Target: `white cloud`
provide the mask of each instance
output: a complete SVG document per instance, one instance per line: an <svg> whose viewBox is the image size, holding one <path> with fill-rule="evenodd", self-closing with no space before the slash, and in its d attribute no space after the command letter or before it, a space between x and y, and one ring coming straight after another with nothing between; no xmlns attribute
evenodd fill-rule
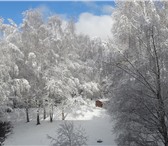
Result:
<svg viewBox="0 0 168 146"><path fill-rule="evenodd" d="M102 12L105 14L112 14L112 12L114 8L110 5L104 5L102 8Z"/></svg>
<svg viewBox="0 0 168 146"><path fill-rule="evenodd" d="M52 15L53 12L45 5L41 4L43 5L39 5L36 9L41 12L44 16L44 17L48 17L48 16Z"/></svg>
<svg viewBox="0 0 168 146"><path fill-rule="evenodd" d="M82 1L83 3L84 4L88 7L94 9L99 9L99 6L93 1Z"/></svg>
<svg viewBox="0 0 168 146"><path fill-rule="evenodd" d="M95 11L100 12L103 14L108 14L109 15L110 14L111 15L113 11L114 8L111 3L111 5L99 5L96 3L94 2L96 1L83 1L84 4L88 7Z"/></svg>
<svg viewBox="0 0 168 146"><path fill-rule="evenodd" d="M95 15L91 13L87 12L83 13L80 14L78 19L76 23L75 22L76 30L77 34L81 34L80 33L90 36L92 38L99 37L104 40L106 40L110 37L112 37L111 30L113 22L111 16L107 14L109 14L111 12L112 8L110 5L104 5L103 7L99 7L101 12L102 12L102 15ZM40 6L36 8L43 14L44 18L46 18L50 16L55 15L59 16L62 20L62 27L65 28L69 19L68 18L68 14L57 14L53 11L49 9L46 5L40 5ZM84 2L86 3L90 6L95 7L96 9L97 5L93 2Z"/></svg>
<svg viewBox="0 0 168 146"><path fill-rule="evenodd" d="M105 40L112 36L111 32L111 28L113 23L111 16L107 15L99 15L101 16L94 15L90 13L82 13L79 17L78 23L77 21L76 24L76 30L78 34L81 33L87 35L88 35L92 38L96 37L100 37L101 39Z"/></svg>

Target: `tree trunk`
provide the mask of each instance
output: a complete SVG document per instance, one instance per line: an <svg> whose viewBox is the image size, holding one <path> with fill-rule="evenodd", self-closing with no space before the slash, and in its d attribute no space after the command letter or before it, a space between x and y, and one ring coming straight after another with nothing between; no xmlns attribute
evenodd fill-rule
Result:
<svg viewBox="0 0 168 146"><path fill-rule="evenodd" d="M44 109L43 114L43 118L45 121L46 117L46 110L44 106L43 111Z"/></svg>
<svg viewBox="0 0 168 146"><path fill-rule="evenodd" d="M38 108L37 113L37 125L41 124L40 123L39 110Z"/></svg>
<svg viewBox="0 0 168 146"><path fill-rule="evenodd" d="M62 120L65 120L64 112L62 112Z"/></svg>
<svg viewBox="0 0 168 146"><path fill-rule="evenodd" d="M53 116L51 112L50 113L50 122L53 122Z"/></svg>
<svg viewBox="0 0 168 146"><path fill-rule="evenodd" d="M161 71L159 61L159 59L156 47L154 36L154 27L152 27L152 40L153 46L155 57L156 73L157 71L156 75L157 87L157 92L158 106L159 110L158 108L158 114L160 125L158 130L159 130L164 140L164 142L165 146L168 146L168 135L166 123L166 119L164 118L166 118L165 107L164 102L162 97L161 82Z"/></svg>
<svg viewBox="0 0 168 146"><path fill-rule="evenodd" d="M168 146L168 141L166 141L165 144L165 146Z"/></svg>
<svg viewBox="0 0 168 146"><path fill-rule="evenodd" d="M160 96L158 96L158 100L159 108L158 116L160 121L159 120L160 124L160 129L159 130L164 139L164 145L167 146L168 146L168 135L166 123L166 119L165 121L166 116L164 107L164 103L162 97Z"/></svg>
<svg viewBox="0 0 168 146"><path fill-rule="evenodd" d="M51 105L50 114L50 122L53 122L53 105Z"/></svg>
<svg viewBox="0 0 168 146"><path fill-rule="evenodd" d="M62 120L65 120L64 109L62 109Z"/></svg>
<svg viewBox="0 0 168 146"><path fill-rule="evenodd" d="M26 108L26 116L27 122L30 122L29 117L28 108Z"/></svg>

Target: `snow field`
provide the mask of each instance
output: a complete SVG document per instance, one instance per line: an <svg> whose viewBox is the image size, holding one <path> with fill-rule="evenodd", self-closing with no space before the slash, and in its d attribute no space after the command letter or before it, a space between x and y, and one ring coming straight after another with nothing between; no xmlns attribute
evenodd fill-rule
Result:
<svg viewBox="0 0 168 146"><path fill-rule="evenodd" d="M94 106L94 102L91 103L93 104L87 105L75 106L71 113L67 115L66 120L71 121L73 121L74 125L79 126L80 126L85 129L86 134L88 138L87 144L90 146L95 146L99 145L104 146L116 146L116 145L114 141L115 135L112 134L112 125L110 117L107 113L105 109L96 107ZM24 146L29 145L33 146L42 145L49 146L47 145L52 145L51 140L47 138L47 134L53 137L56 137L57 132L56 132L59 125L60 124L65 121L59 120L61 119L60 114L54 114L54 119L53 123L49 123L49 118L46 119L41 121L41 125L36 126L36 118L30 122L25 124L25 120L26 119L22 118L16 122L14 122L14 126L13 133L7 138L5 142L5 146L16 146L20 145ZM97 143L97 142L100 138L103 142L101 143ZM31 117L35 117L35 113L34 112ZM36 110L35 109L31 109L31 112ZM57 112L60 113L58 110L57 108Z"/></svg>

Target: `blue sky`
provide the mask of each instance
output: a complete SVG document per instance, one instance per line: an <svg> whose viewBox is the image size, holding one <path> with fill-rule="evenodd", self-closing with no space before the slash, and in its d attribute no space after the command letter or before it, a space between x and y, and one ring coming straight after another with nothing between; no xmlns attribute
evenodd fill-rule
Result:
<svg viewBox="0 0 168 146"><path fill-rule="evenodd" d="M67 17L73 17L77 19L81 13L87 12L91 13L95 15L101 15L106 14L102 11L101 7L102 8L105 6L114 6L114 2L112 1L101 1L93 2L71 1L52 1L48 2L42 1L43 2L37 1L22 1L14 2L6 1L1 1L0 4L0 16L5 19L5 23L6 21L6 19L10 18L14 20L16 23L20 23L22 19L22 12L31 8L35 8L42 7L46 9L50 10L51 13L54 13L63 15Z"/></svg>
<svg viewBox="0 0 168 146"><path fill-rule="evenodd" d="M4 18L4 23L9 23L7 19L9 18L13 20L16 24L20 24L22 21L23 17L22 13L27 10L36 8L40 9L43 13L44 15L48 16L56 14L61 16L62 20L66 22L68 18L73 18L75 21L76 28L76 32L80 34L82 33L89 36L93 38L95 37L99 37L105 40L106 39L111 35L111 28L113 23L111 15L114 8L115 8L115 4L114 1L52 1L48 2L44 1L16 1L18 2L10 1L0 1L0 17Z"/></svg>

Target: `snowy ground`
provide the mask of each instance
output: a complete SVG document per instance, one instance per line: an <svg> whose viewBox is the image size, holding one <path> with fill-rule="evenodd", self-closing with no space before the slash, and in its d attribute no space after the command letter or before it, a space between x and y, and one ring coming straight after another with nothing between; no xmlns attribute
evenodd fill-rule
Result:
<svg viewBox="0 0 168 146"><path fill-rule="evenodd" d="M112 127L112 124L110 118L105 109L96 107L92 104L90 105L82 105L79 109L79 107L74 111L73 109L73 113L68 115L66 119L67 120L73 120L74 124L77 125L81 125L85 130L88 137L88 141L87 144L91 146L95 146L99 145L104 146L116 146L115 142L114 141L114 136L111 131ZM44 121L45 120L41 121L41 125L37 126L35 121L32 121L28 123L24 123L26 122L22 120L20 121L15 123L14 126L13 133L7 138L5 142L5 146L12 145L12 146L17 145L48 145L52 144L50 142L51 140L47 138L47 135L53 136L53 138L56 134L57 129L62 121L57 119L59 119L59 116L57 115L52 123L49 122L48 119ZM100 143L97 143L97 139L98 141L100 138L104 142Z"/></svg>

